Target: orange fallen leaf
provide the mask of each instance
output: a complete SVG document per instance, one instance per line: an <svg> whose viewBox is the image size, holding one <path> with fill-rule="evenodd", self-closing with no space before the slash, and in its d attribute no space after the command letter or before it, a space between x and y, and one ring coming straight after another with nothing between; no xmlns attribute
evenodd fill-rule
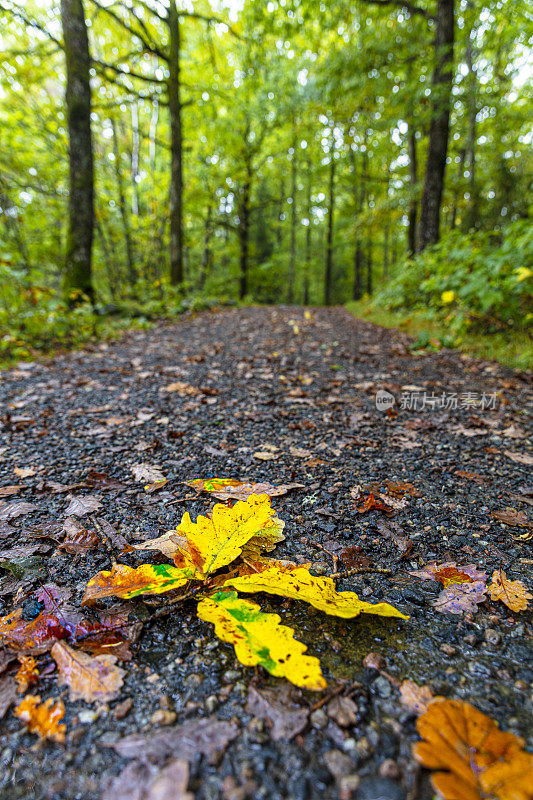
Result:
<svg viewBox="0 0 533 800"><path fill-rule="evenodd" d="M531 525L526 515L523 511L519 511L511 507L498 511L491 512L492 517L505 524L512 526L527 526Z"/></svg>
<svg viewBox="0 0 533 800"><path fill-rule="evenodd" d="M58 666L60 677L60 683L68 685L70 693L70 700L74 701L81 699L88 703L97 701L104 702L110 701L116 697L123 682L124 671L116 666L116 657L109 655L101 655L93 657L83 652L72 648L62 642L57 642L51 650L51 654Z"/></svg>
<svg viewBox="0 0 533 800"><path fill-rule="evenodd" d="M420 686L413 681L408 679L403 681L400 686L401 704L408 710L419 716L427 711L429 705L434 702L442 700L440 696L435 697L432 693L428 686Z"/></svg>
<svg viewBox="0 0 533 800"><path fill-rule="evenodd" d="M19 656L20 667L15 675L15 679L18 685L17 692L21 694L27 691L29 686L37 681L39 674L36 660L31 656Z"/></svg>
<svg viewBox="0 0 533 800"><path fill-rule="evenodd" d="M66 726L60 723L64 716L65 708L61 699L54 702L52 698L47 699L43 704L40 696L26 695L14 712L26 725L29 732L38 734L42 739L49 739L58 742L63 742L65 737Z"/></svg>
<svg viewBox="0 0 533 800"><path fill-rule="evenodd" d="M493 572L492 582L488 587L491 599L503 602L507 607L516 612L526 610L528 606L528 599L532 599L533 597L527 590L527 587L520 581L509 581L504 573L501 569Z"/></svg>
<svg viewBox="0 0 533 800"><path fill-rule="evenodd" d="M531 772L533 768L533 756L525 752L523 739L512 734L501 731L495 721L481 712L469 703L456 700L443 700L437 703L431 703L427 711L417 720L417 729L423 740L413 746L414 757L424 766L434 771L431 778L433 786L439 796L445 800L485 800L489 797L498 800L531 800Z"/></svg>

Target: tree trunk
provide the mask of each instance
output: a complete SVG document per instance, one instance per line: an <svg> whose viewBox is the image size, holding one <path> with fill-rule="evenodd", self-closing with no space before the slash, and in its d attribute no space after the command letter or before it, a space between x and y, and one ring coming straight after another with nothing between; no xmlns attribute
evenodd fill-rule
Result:
<svg viewBox="0 0 533 800"><path fill-rule="evenodd" d="M92 303L94 296L92 273L92 250L94 223L94 189L93 154L91 132L91 101L89 44L82 0L61 0L61 15L66 65L66 105L69 140L69 219L66 250L65 288L69 301L73 304L79 301L81 293L89 297Z"/></svg>
<svg viewBox="0 0 533 800"><path fill-rule="evenodd" d="M440 233L440 214L444 185L450 125L450 111L453 81L454 47L454 25L455 17L454 0L437 0L435 43L435 55L436 61L432 81L431 105L432 109L424 185L421 206L418 248L421 252L427 247L438 242Z"/></svg>
<svg viewBox="0 0 533 800"><path fill-rule="evenodd" d="M239 216L239 227L238 231L239 235L240 251L240 283L239 296L242 301L248 293L248 252L250 225L250 204L251 182L251 168L249 164L247 166L247 177L243 188L241 208Z"/></svg>
<svg viewBox="0 0 533 800"><path fill-rule="evenodd" d="M199 286L200 290L204 289L205 284L211 259L211 255L210 244L212 228L212 205L208 205L204 231L204 245L201 262L201 268Z"/></svg>
<svg viewBox="0 0 533 800"><path fill-rule="evenodd" d="M169 75L168 80L169 110L171 137L171 168L170 191L170 280L172 286L182 285L184 278L183 229L183 157L181 88L180 67L181 43L180 21L176 5L176 0L171 0L168 10L169 42L168 63Z"/></svg>
<svg viewBox="0 0 533 800"><path fill-rule="evenodd" d="M372 248L372 242L370 238L367 243L367 251L366 255L367 267L367 275L366 290L369 297L372 293L373 289L373 279Z"/></svg>
<svg viewBox="0 0 533 800"><path fill-rule="evenodd" d="M135 267L131 234L123 180L120 162L120 155L118 139L115 120L111 118L114 157L115 161L115 175L117 184L119 209L121 216L127 260L128 274L128 281L130 286L134 286L137 280L137 275Z"/></svg>
<svg viewBox="0 0 533 800"><path fill-rule="evenodd" d="M478 196L476 182L476 152L477 130L477 73L474 65L475 35L475 28L473 15L475 14L473 0L468 0L467 11L470 18L470 28L466 48L465 59L468 70L467 83L468 134L467 141L469 180L469 207L465 217L465 222L464 226L466 230L476 227L478 220Z"/></svg>
<svg viewBox="0 0 533 800"><path fill-rule="evenodd" d="M283 234L283 217L284 211L283 211L285 200L285 183L283 179L281 182L279 199L278 204L278 211L277 215L278 221L276 232L276 243L279 251L282 242Z"/></svg>
<svg viewBox="0 0 533 800"><path fill-rule="evenodd" d="M414 257L416 250L417 221L418 209L418 205L416 197L416 190L418 179L418 168L416 138L416 132L413 123L409 122L408 134L409 166L411 200L409 205L408 220L407 241L408 253L409 257Z"/></svg>
<svg viewBox="0 0 533 800"><path fill-rule="evenodd" d="M331 303L333 263L333 238L334 218L335 196L335 169L336 165L335 158L335 142L332 137L330 149L330 169L329 192L328 226L326 256L325 283L325 289L324 293L325 301L325 305L329 306Z"/></svg>
<svg viewBox="0 0 533 800"><path fill-rule="evenodd" d="M138 186L139 164L139 126L138 107L135 101L131 107L132 131L131 171L132 187L132 212L136 217L139 213L139 199Z"/></svg>
<svg viewBox="0 0 533 800"><path fill-rule="evenodd" d="M292 201L291 208L291 224L290 247L290 255L288 281L287 303L292 304L294 301L294 290L296 258L296 238L297 216L296 194L297 192L297 171L296 148L296 132L293 137L293 151L291 169L291 197Z"/></svg>
<svg viewBox="0 0 533 800"><path fill-rule="evenodd" d="M309 284L310 280L311 256L312 238L312 197L311 174L311 160L308 156L307 163L307 215L308 223L306 231L304 281L303 286L303 301L304 305L308 305L310 296L310 288Z"/></svg>

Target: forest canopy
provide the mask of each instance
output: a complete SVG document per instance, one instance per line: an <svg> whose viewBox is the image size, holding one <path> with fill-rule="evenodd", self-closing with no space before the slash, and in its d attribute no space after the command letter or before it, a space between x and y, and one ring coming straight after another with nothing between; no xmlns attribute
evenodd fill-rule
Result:
<svg viewBox="0 0 533 800"><path fill-rule="evenodd" d="M0 70L0 330L2 350L17 356L26 340L36 346L92 328L94 315L135 308L138 314L159 315L211 301L321 304L344 303L377 292L388 307L424 304L467 323L503 330L526 326L533 248L531 221L531 73L528 69L530 9L524 0L249 0L219 3L202 0L48 0L44 2L0 0L3 54Z"/></svg>

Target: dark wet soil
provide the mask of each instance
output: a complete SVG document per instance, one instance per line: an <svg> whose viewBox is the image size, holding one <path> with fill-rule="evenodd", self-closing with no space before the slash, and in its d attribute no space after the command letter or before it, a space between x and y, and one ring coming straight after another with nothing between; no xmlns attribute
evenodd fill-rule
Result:
<svg viewBox="0 0 533 800"><path fill-rule="evenodd" d="M526 375L449 351L412 354L407 337L352 318L343 309L315 309L308 320L300 308L255 308L209 312L41 363L25 364L0 376L0 487L22 483L25 489L0 501L2 560L16 560L24 549L40 559L35 570L16 575L0 569L0 614L32 601L33 592L44 582L70 587L78 605L89 577L110 565L110 553L101 545L75 556L34 535L48 523L63 526L69 492L53 492L52 482L72 487L71 494L96 496L103 506L94 515L109 522L130 543L159 535L177 524L186 508L193 518L213 505L208 495L195 496L181 481L217 476L306 485L272 502L286 524L287 539L276 550L277 557L312 563L318 575L349 569L348 547L374 567L391 570L343 577L337 585L373 602L387 599L410 617L409 621L363 617L350 621L336 619L290 601L260 596L263 609L275 610L321 660L330 692L350 693L358 707L356 723L342 728L323 706L312 713L306 730L292 741L272 741L268 726L245 711L250 681L258 688L280 686L282 682L239 665L230 646L217 641L210 626L194 618L194 603L187 602L171 615L145 624L116 702L98 706L70 701L51 671L33 691L66 700L66 744L36 743L9 709L0 725L0 798L97 799L127 764L109 746L128 733L151 731L154 712L164 709L176 723L212 714L239 724L240 734L216 760L198 756L190 765L189 789L199 800L292 799L350 797L348 788L339 785L327 764L335 763L362 779L354 798L431 800L428 776L413 763L409 750L416 739L415 718L401 706L395 680L410 678L445 697L467 699L510 731L528 737L532 672L528 640L528 612L516 613L489 599L471 616L438 613L432 605L442 586L408 575L428 562L474 564L489 576L501 566L510 579L527 581L531 563L531 468L524 457L530 447L531 379ZM376 526L383 512L358 513L350 493L352 486L387 480L412 483L422 494L394 513L394 520L412 542L406 554ZM401 409L401 394L457 394L458 408ZM143 462L159 467L170 483L151 494L133 479L130 466ZM490 514L511 507L524 514L530 523L509 526ZM92 470L118 480L123 488L82 485ZM390 413L375 408L377 390L392 392L398 402ZM382 655L388 677L362 665L370 652ZM36 505L34 510L9 520L6 505L21 501ZM321 695L301 692L297 701L306 708L316 706ZM113 709L131 697L131 710L119 720ZM164 390L179 380L201 393ZM139 600L134 604L139 620L152 612ZM18 478L13 468L34 469L36 474ZM129 555L120 559L131 566L147 559ZM491 405L496 391L495 408L479 408L482 393Z"/></svg>

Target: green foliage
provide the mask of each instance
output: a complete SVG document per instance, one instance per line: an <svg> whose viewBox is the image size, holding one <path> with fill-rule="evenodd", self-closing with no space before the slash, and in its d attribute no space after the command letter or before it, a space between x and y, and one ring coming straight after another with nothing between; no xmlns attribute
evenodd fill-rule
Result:
<svg viewBox="0 0 533 800"><path fill-rule="evenodd" d="M481 232L467 235L454 231L445 236L438 245L402 265L388 284L375 295L374 302L390 310L423 310L438 321L446 322L452 335L459 336L469 330L488 333L507 330L525 330L533 320L530 310L533 285L533 226L524 220L511 224L501 232Z"/></svg>

